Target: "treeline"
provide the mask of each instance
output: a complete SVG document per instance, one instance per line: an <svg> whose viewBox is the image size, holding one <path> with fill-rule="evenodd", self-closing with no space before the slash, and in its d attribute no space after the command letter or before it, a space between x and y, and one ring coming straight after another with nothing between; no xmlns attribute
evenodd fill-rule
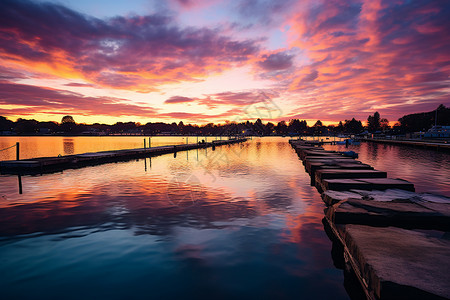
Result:
<svg viewBox="0 0 450 300"><path fill-rule="evenodd" d="M224 124L216 124L210 123L205 125L185 124L181 121L177 123L150 122L145 124L130 122L119 122L112 125L102 124L77 124L72 116L64 116L60 122L41 122L31 119L19 119L14 122L0 115L0 134L7 135L98 135L124 134L137 135L141 134L148 135L273 135L327 135L373 133L398 134L427 130L434 125L437 116L439 125L450 126L450 109L441 104L435 111L406 115L399 119L398 123L391 128L387 119L383 118L376 112L368 117L367 127L363 126L361 121L354 119L342 121L337 125L324 126L319 119L313 126L308 126L306 120L293 119L288 122L284 121L263 123L261 119L252 122L248 121L239 123L231 122Z"/></svg>
<svg viewBox="0 0 450 300"><path fill-rule="evenodd" d="M84 124L76 123L72 116L64 116L60 123L54 122L39 122L35 120L19 119L15 122L9 120L0 116L0 134L35 135L112 135L116 134L131 135L137 135L141 134L148 135L221 135L225 136L244 135L321 135L347 133L348 134L356 134L362 132L364 129L361 122L354 119L340 122L338 126L324 126L319 119L312 127L308 126L306 120L293 119L288 122L282 121L275 123L269 122L264 124L260 118L253 122L248 121L239 123L231 122L224 124L216 124L210 123L205 125L185 124L181 121L178 123L167 123L159 122L143 124L132 122L119 122L112 125L102 124L97 123L93 124Z"/></svg>
<svg viewBox="0 0 450 300"><path fill-rule="evenodd" d="M428 112L417 113L404 116L398 120L403 127L406 132L412 132L425 131L427 130L437 123L437 125L446 126L450 126L450 107L445 107L442 103L436 110Z"/></svg>

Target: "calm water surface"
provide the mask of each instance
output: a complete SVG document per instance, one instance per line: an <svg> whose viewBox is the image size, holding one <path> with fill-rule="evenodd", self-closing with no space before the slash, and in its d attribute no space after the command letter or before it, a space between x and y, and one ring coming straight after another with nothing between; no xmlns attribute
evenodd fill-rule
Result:
<svg viewBox="0 0 450 300"><path fill-rule="evenodd" d="M257 299L348 299L341 270L334 268L331 256L331 243L325 235L321 221L324 207L316 190L309 185L309 179L295 153L284 138L262 138L244 144L197 150L157 157L103 165L39 176L22 176L23 194L18 193L17 176L1 175L0 180L0 286L3 299ZM86 152L81 146L86 138L72 138L74 151ZM58 152L64 149L65 138L58 138L54 145ZM100 139L101 142L112 143L109 139ZM38 140L36 148L44 147Z"/></svg>
<svg viewBox="0 0 450 300"><path fill-rule="evenodd" d="M18 194L18 176L0 175L0 287L3 299L198 299L348 299L342 271L334 267L331 257L331 243L325 235L321 221L324 206L317 191L309 185L310 179L286 138L261 138L242 144L190 151L156 157L102 165L40 176L22 176L23 194ZM448 195L450 171L448 154L413 148L407 149L379 144L363 144L350 149L359 152L361 160L387 172L389 176L411 180L419 191L432 191ZM70 138L70 148L66 137L22 139L21 144L34 143L31 151L45 155L79 153L91 151L138 147L142 145L142 137ZM0 145L14 143L14 138L0 139ZM326 146L334 149L345 150L345 146Z"/></svg>
<svg viewBox="0 0 450 300"><path fill-rule="evenodd" d="M0 136L0 150L16 144L16 142L20 142L20 159L50 156L67 155L102 151L126 149L143 148L145 138L147 148L150 142L152 146L177 145L177 144L194 143L202 140L209 141L221 139L228 139L228 137L221 137L167 136L148 137L138 136L96 136L74 137L50 136L32 136L26 137L4 136ZM0 161L5 160L16 160L16 150L13 148L5 151L0 151Z"/></svg>

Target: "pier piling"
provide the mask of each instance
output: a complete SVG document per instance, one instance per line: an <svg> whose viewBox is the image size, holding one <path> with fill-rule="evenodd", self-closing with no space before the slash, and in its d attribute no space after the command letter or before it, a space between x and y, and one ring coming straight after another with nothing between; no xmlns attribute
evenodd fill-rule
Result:
<svg viewBox="0 0 450 300"><path fill-rule="evenodd" d="M17 161L20 160L20 143L18 142L16 142L16 159Z"/></svg>

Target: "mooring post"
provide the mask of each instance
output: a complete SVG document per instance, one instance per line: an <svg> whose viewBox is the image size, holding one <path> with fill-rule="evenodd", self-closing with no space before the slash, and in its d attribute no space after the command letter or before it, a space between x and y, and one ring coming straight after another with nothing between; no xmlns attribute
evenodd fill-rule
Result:
<svg viewBox="0 0 450 300"><path fill-rule="evenodd" d="M18 175L18 182L19 194L23 194L22 184L22 180L21 175Z"/></svg>
<svg viewBox="0 0 450 300"><path fill-rule="evenodd" d="M16 160L20 160L20 143L18 142L16 142Z"/></svg>

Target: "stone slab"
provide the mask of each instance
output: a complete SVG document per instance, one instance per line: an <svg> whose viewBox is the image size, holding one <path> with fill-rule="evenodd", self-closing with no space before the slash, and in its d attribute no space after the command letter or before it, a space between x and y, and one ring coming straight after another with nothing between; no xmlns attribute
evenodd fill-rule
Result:
<svg viewBox="0 0 450 300"><path fill-rule="evenodd" d="M346 200L349 198L360 198L361 196L360 194L353 192L349 191L345 191L325 190L321 195L323 202L328 206L332 205L339 202Z"/></svg>
<svg viewBox="0 0 450 300"><path fill-rule="evenodd" d="M315 150L305 150L300 153L300 158L303 159L307 156L328 156L332 155L337 156L344 156L334 151L330 151L320 150L321 151Z"/></svg>
<svg viewBox="0 0 450 300"><path fill-rule="evenodd" d="M374 170L371 166L354 161L350 161L346 162L341 162L330 164L325 164L311 163L305 164L305 168L311 177L311 182L313 186L317 180L321 181L321 178L326 177L329 179L336 178L357 178L380 177L387 177L387 174L379 174L371 173L371 175L367 172L362 171ZM343 172L352 170L352 172L348 172L347 175L341 174ZM357 176L355 172L361 171L360 176ZM325 171L320 174L326 174L319 176L318 171ZM308 171L308 165L310 166ZM325 172L327 170L330 172ZM341 175L336 175L339 173Z"/></svg>
<svg viewBox="0 0 450 300"><path fill-rule="evenodd" d="M354 178L387 178L387 173L382 171L374 170L365 170L343 169L320 169L315 172L316 180L320 181L324 179L336 179L343 178L341 179Z"/></svg>
<svg viewBox="0 0 450 300"><path fill-rule="evenodd" d="M444 232L440 232L437 238L428 233L391 227L384 228L353 224L338 227L339 232L353 258L357 263L361 273L369 288L378 299L450 299L450 243Z"/></svg>
<svg viewBox="0 0 450 300"><path fill-rule="evenodd" d="M317 156L313 155L309 156L309 155L304 158L303 160L308 161L316 160L317 162L318 160L325 161L340 160L351 161L355 161L353 158L345 156L343 156L339 154L328 154L330 155L322 156Z"/></svg>
<svg viewBox="0 0 450 300"><path fill-rule="evenodd" d="M327 161L331 162L332 161L352 162L356 161L352 158L339 155L329 155L327 156L305 156L304 159L302 159L304 166L309 161L313 162L322 161L322 162Z"/></svg>
<svg viewBox="0 0 450 300"><path fill-rule="evenodd" d="M434 209L423 205L419 202L414 202L405 200L379 201L352 198L348 198L325 209L326 217L336 224L360 224L374 226L393 226L412 229L432 229L450 231L450 204L438 203L434 203Z"/></svg>
<svg viewBox="0 0 450 300"><path fill-rule="evenodd" d="M366 190L359 190L355 189L350 191L360 195L362 199L378 201L400 201L405 200L414 202L414 199L420 199L426 194L420 194L410 191L403 190L399 189L375 190L370 191Z"/></svg>
<svg viewBox="0 0 450 300"><path fill-rule="evenodd" d="M353 189L370 190L400 189L410 191L414 191L414 185L408 181L400 179L380 178L372 178L368 179L325 179L320 182L316 182L316 186L323 191L328 190L344 191L348 191Z"/></svg>
<svg viewBox="0 0 450 300"><path fill-rule="evenodd" d="M364 164L358 161L347 161L343 160L333 161L335 160L329 161L319 161L309 160L304 163L306 171L312 176L315 176L315 171L318 169L329 168L331 167L345 169L355 169L370 170L374 169L370 165Z"/></svg>
<svg viewBox="0 0 450 300"><path fill-rule="evenodd" d="M355 189L348 191L340 191L328 190L322 193L322 198L325 203L329 205L351 198L369 200L381 202L397 201L398 202L413 202L432 208L434 204L450 204L450 197L446 197L446 196L428 193L417 193L398 189L376 190L360 190Z"/></svg>

